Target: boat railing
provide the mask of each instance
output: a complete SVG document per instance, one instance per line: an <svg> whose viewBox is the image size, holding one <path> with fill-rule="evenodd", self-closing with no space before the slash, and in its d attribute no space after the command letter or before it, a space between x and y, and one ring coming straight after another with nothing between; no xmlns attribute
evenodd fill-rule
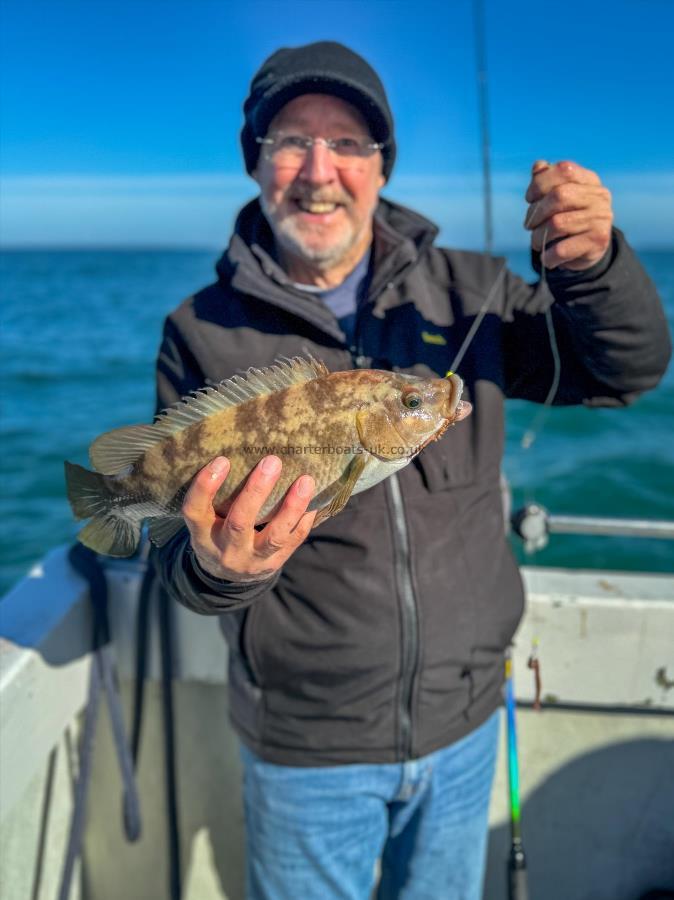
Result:
<svg viewBox="0 0 674 900"><path fill-rule="evenodd" d="M526 552L532 553L547 546L550 534L563 534L651 538L665 540L674 540L674 521L662 520L551 514L544 506L536 503L529 503L513 513L510 519L512 530L523 540Z"/></svg>

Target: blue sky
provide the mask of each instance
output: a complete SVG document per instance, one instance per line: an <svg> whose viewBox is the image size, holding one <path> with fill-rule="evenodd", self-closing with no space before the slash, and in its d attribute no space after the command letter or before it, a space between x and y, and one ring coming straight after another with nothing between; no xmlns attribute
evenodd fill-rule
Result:
<svg viewBox="0 0 674 900"><path fill-rule="evenodd" d="M471 0L246 0L182 0L87 0L3 0L0 46L2 206L1 233L6 245L160 245L217 247L226 242L236 209L255 192L255 186L243 173L238 143L242 102L255 69L275 48L322 39L339 39L364 55L382 75L396 119L400 156L386 194L429 215L441 225L444 239L458 246L481 245L480 155ZM570 158L597 170L614 193L617 221L636 245L674 245L674 127L672 123L674 4L667 0L612 0L543 4L529 0L485 0L497 244L503 247L525 246L523 193L533 158Z"/></svg>

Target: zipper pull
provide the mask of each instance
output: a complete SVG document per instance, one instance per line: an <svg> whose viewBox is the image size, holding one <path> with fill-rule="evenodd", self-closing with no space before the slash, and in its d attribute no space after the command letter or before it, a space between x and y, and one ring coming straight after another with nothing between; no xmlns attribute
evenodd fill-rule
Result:
<svg viewBox="0 0 674 900"><path fill-rule="evenodd" d="M349 350L354 368L367 368L370 362L369 358L364 355L356 345L350 345Z"/></svg>

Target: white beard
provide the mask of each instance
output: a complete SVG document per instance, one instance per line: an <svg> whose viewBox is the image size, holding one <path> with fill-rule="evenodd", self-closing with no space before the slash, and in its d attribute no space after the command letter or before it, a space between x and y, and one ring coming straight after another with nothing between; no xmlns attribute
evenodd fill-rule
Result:
<svg viewBox="0 0 674 900"><path fill-rule="evenodd" d="M340 263L357 242L360 236L355 230L351 222L347 220L342 237L333 244L321 248L309 246L303 232L292 215L286 217L280 222L273 220L277 208L268 202L265 197L261 195L260 200L261 207L280 247L293 256L311 264L316 267L328 269Z"/></svg>

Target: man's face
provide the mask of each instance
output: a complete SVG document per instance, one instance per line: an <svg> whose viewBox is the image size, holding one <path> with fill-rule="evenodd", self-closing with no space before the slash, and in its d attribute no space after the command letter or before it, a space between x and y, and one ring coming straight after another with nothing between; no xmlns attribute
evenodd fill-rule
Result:
<svg viewBox="0 0 674 900"><path fill-rule="evenodd" d="M371 240L372 216L377 205L379 191L385 182L382 173L382 159L380 151L351 160L345 168L324 144L318 143L309 148L303 161L292 164L276 161L264 144L253 176L260 186L262 207L278 243L285 253L324 273L353 259L354 266ZM282 108L269 127L268 136L280 132L314 137L371 139L368 128L360 112L350 104L330 95L308 94L297 97Z"/></svg>

